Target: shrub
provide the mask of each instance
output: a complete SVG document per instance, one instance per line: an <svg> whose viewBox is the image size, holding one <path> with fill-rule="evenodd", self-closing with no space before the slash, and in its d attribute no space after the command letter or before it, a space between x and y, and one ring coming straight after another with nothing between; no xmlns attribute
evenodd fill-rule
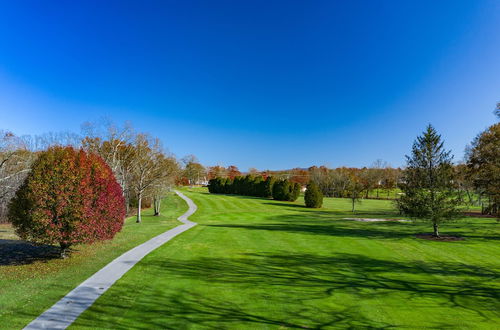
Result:
<svg viewBox="0 0 500 330"><path fill-rule="evenodd" d="M291 190L289 196L289 201L296 201L297 199L300 195L301 190L301 186L300 183L294 182L296 183L291 183L291 187L290 185Z"/></svg>
<svg viewBox="0 0 500 330"><path fill-rule="evenodd" d="M289 180L286 179L275 182L273 186L272 195L273 199L283 201L295 201L300 194L300 189L301 187L299 183L291 183Z"/></svg>
<svg viewBox="0 0 500 330"><path fill-rule="evenodd" d="M117 182L110 168L99 156L69 147L54 147L42 153L32 166L31 171L9 205L9 217L16 229L17 234L23 239L37 243L46 244L59 244L61 248L61 256L65 257L68 248L72 245L78 243L90 243L98 240L111 239L122 227L125 215L125 203L121 188Z"/></svg>
<svg viewBox="0 0 500 330"><path fill-rule="evenodd" d="M276 181L274 177L268 176L262 185L261 188L261 196L264 197L272 197L273 188L275 181Z"/></svg>
<svg viewBox="0 0 500 330"><path fill-rule="evenodd" d="M321 208L323 201L323 195L318 186L313 182L312 182L308 184L307 189L304 196L305 202L306 207L313 208Z"/></svg>

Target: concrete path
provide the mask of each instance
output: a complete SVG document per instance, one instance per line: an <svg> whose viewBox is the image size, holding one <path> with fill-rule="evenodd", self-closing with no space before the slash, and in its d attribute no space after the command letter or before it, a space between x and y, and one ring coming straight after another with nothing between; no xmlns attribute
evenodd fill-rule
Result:
<svg viewBox="0 0 500 330"><path fill-rule="evenodd" d="M79 315L92 305L96 299L100 296L137 263L145 256L179 234L193 227L196 223L189 221L188 217L194 213L197 208L193 201L178 191L174 192L186 201L189 207L188 211L177 219L183 223L183 224L165 232L130 250L114 260L78 286L58 302L29 324L23 329L65 329L75 321Z"/></svg>

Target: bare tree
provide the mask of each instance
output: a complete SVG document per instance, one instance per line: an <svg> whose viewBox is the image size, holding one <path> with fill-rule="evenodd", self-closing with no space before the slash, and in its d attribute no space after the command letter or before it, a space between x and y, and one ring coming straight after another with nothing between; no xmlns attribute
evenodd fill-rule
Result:
<svg viewBox="0 0 500 330"><path fill-rule="evenodd" d="M134 131L131 124L127 122L122 126L118 126L108 120L104 119L98 123L85 122L82 126L82 131L85 136L82 141L82 147L88 152L92 152L101 156L111 168L118 182L122 188L125 199L126 197L127 212L129 207L131 174L132 166L132 160L134 156L134 149L131 143L134 136Z"/></svg>
<svg viewBox="0 0 500 330"><path fill-rule="evenodd" d="M161 203L163 199L170 190L175 183L175 179L179 172L179 165L175 158L171 156L172 157L165 157L159 160L161 168L162 173L164 174L164 177L158 179L152 186L151 190L151 194L153 201L154 215L159 216L161 212Z"/></svg>
<svg viewBox="0 0 500 330"><path fill-rule="evenodd" d="M169 176L168 173L163 170L163 164L164 154L163 156L160 140L151 138L149 135L140 133L136 135L133 142L134 152L132 167L132 183L136 193L138 201L137 216L136 222L139 223L142 221L141 216L141 211L142 201L148 189L152 189L155 184Z"/></svg>
<svg viewBox="0 0 500 330"><path fill-rule="evenodd" d="M8 203L24 180L30 169L31 164L35 157L34 153L29 151L21 138L17 137L12 132L0 131L0 222L5 221Z"/></svg>

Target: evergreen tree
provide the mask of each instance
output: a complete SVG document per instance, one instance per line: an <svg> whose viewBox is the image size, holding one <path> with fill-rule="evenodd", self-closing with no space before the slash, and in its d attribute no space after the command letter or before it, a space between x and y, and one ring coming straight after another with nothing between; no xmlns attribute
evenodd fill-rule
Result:
<svg viewBox="0 0 500 330"><path fill-rule="evenodd" d="M311 208L321 208L323 201L323 195L320 190L318 186L313 182L312 182L308 184L304 197L306 207Z"/></svg>
<svg viewBox="0 0 500 330"><path fill-rule="evenodd" d="M289 201L296 201L297 199L300 195L301 190L301 186L300 183L295 182L290 184L290 190L288 198Z"/></svg>
<svg viewBox="0 0 500 330"><path fill-rule="evenodd" d="M402 213L412 218L426 220L433 224L434 232L434 236L439 237L439 224L445 221L456 219L459 214L459 208L460 198L453 188L453 178L452 157L449 152L444 149L441 137L430 124L422 135L413 144L411 156L406 156L407 160L407 166L404 171L403 178L404 183L400 186L403 194L397 202L398 207Z"/></svg>
<svg viewBox="0 0 500 330"><path fill-rule="evenodd" d="M289 183L287 180L279 180L274 183L272 190L272 195L273 199L282 201L286 201L288 199Z"/></svg>
<svg viewBox="0 0 500 330"><path fill-rule="evenodd" d="M269 198L273 196L273 187L276 181L274 177L268 176L270 177L267 177L262 188L262 195L260 196Z"/></svg>

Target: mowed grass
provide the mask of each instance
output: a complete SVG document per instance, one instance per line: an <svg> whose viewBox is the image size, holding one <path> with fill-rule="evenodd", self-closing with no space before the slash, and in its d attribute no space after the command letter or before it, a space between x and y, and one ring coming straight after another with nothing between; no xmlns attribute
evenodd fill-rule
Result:
<svg viewBox="0 0 500 330"><path fill-rule="evenodd" d="M500 289L499 230L495 219L468 219L441 227L442 233L464 236L464 241L440 242L417 239L414 233L431 232L429 224L388 222L367 223L342 219L352 216L349 200L326 198L323 210L313 210L302 207L302 201L291 203L239 196L212 195L201 189L185 192L200 207L192 219L200 224L171 241L146 257L82 314L72 328L157 329L268 329L384 328L497 329L500 322ZM400 218L389 201L367 200L360 204L354 217Z"/></svg>
<svg viewBox="0 0 500 330"><path fill-rule="evenodd" d="M20 329L50 307L75 287L121 254L155 236L179 224L176 218L187 210L187 204L176 195L170 194L164 201L162 205L162 216L154 217L151 210L145 210L142 224L136 224L134 217L128 218L122 230L113 240L89 245L76 245L75 250L70 258L62 260L57 258L49 259L36 256L37 249L33 248L19 241L12 228L8 225L0 225L0 329Z"/></svg>

